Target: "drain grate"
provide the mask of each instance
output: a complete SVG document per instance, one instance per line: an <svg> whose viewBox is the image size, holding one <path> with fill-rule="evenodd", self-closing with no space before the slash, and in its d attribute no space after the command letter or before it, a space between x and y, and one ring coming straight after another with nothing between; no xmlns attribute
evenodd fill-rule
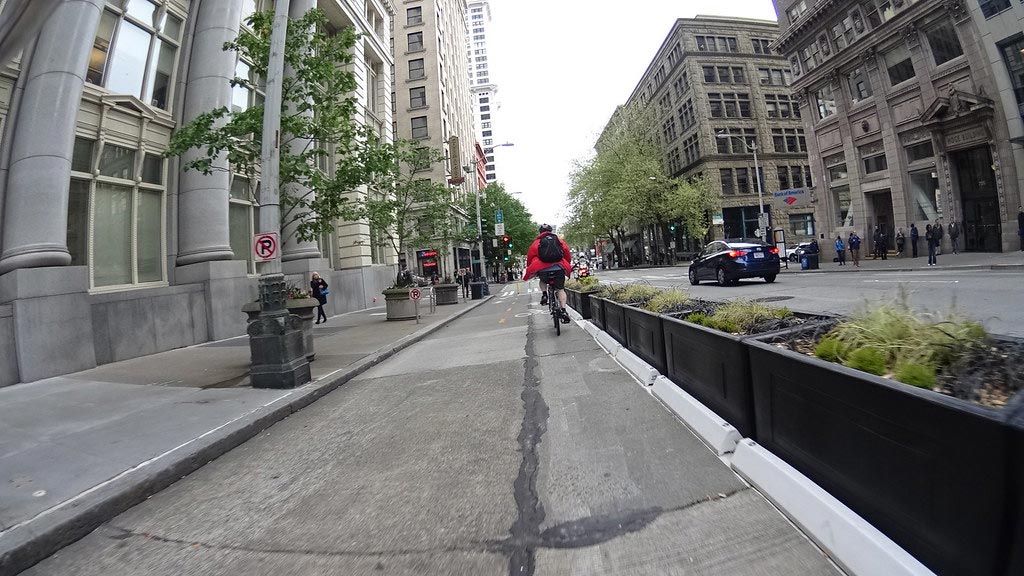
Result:
<svg viewBox="0 0 1024 576"><path fill-rule="evenodd" d="M768 297L764 297L752 299L753 302L759 302L763 303L784 301L796 298L792 296L770 296Z"/></svg>

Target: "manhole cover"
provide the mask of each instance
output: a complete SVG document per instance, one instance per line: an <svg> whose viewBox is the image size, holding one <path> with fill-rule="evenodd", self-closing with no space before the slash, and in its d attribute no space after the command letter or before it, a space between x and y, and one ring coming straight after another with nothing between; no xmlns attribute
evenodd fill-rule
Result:
<svg viewBox="0 0 1024 576"><path fill-rule="evenodd" d="M751 301L764 303L771 302L776 302L788 300L795 298L792 296L770 296L768 297L756 298Z"/></svg>

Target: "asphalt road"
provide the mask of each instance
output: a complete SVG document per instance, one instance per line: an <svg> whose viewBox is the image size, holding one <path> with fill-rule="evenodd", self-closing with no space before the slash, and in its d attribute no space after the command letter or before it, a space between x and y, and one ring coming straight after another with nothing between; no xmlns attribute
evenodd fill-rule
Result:
<svg viewBox="0 0 1024 576"><path fill-rule="evenodd" d="M557 337L536 293L518 294L513 284L497 297L365 373L27 571L25 575L131 576L459 574L478 576L691 574L748 576L839 575L830 560L758 493L741 480L647 391L641 387L580 328L571 324Z"/></svg>
<svg viewBox="0 0 1024 576"><path fill-rule="evenodd" d="M904 292L911 306L917 310L939 313L955 310L981 322L993 333L1024 337L1024 272L991 270L944 270L901 272L890 271L830 272L782 272L774 283L768 284L760 279L741 280L738 286L720 287L709 281L692 287L687 280L687 265L669 268L606 270L596 274L600 280L608 282L629 282L644 281L656 286L685 288L694 296L713 300L747 298L780 298L768 304L811 312L848 313L880 301L894 301Z"/></svg>

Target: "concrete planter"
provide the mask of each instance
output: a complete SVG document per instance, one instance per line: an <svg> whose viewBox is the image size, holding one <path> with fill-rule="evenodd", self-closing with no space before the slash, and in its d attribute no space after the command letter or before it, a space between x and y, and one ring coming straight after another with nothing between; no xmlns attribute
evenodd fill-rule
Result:
<svg viewBox="0 0 1024 576"><path fill-rule="evenodd" d="M387 320L399 320L416 319L416 314L415 303L409 297L409 292L410 288L391 288L383 292L385 299Z"/></svg>
<svg viewBox="0 0 1024 576"><path fill-rule="evenodd" d="M315 316L315 310L319 304L318 300L311 298L291 299L286 301L286 309L291 314L298 316L302 323L302 329L307 361L313 361L315 357L313 327ZM242 306L242 312L247 315L247 324L257 320L261 311L260 303L256 301L247 303Z"/></svg>
<svg viewBox="0 0 1024 576"><path fill-rule="evenodd" d="M758 443L825 489L938 574L992 576L1021 574L1024 521L1020 494L1024 434L1019 417L1014 424L1013 412L1021 410L1022 394L1003 409L988 408L779 348L756 339L743 341L749 352Z"/></svg>
<svg viewBox="0 0 1024 576"><path fill-rule="evenodd" d="M458 303L459 293L460 287L456 284L439 284L434 287L437 305L450 305Z"/></svg>

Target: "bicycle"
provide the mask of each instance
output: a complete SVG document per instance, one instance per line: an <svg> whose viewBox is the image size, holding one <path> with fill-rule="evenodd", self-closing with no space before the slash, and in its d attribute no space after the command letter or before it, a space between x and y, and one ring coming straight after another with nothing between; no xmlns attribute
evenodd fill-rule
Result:
<svg viewBox="0 0 1024 576"><path fill-rule="evenodd" d="M554 287L554 280L549 280L547 283L547 299L550 313L553 319L556 331L556 335L560 335L561 317L561 312L557 296L557 292Z"/></svg>

